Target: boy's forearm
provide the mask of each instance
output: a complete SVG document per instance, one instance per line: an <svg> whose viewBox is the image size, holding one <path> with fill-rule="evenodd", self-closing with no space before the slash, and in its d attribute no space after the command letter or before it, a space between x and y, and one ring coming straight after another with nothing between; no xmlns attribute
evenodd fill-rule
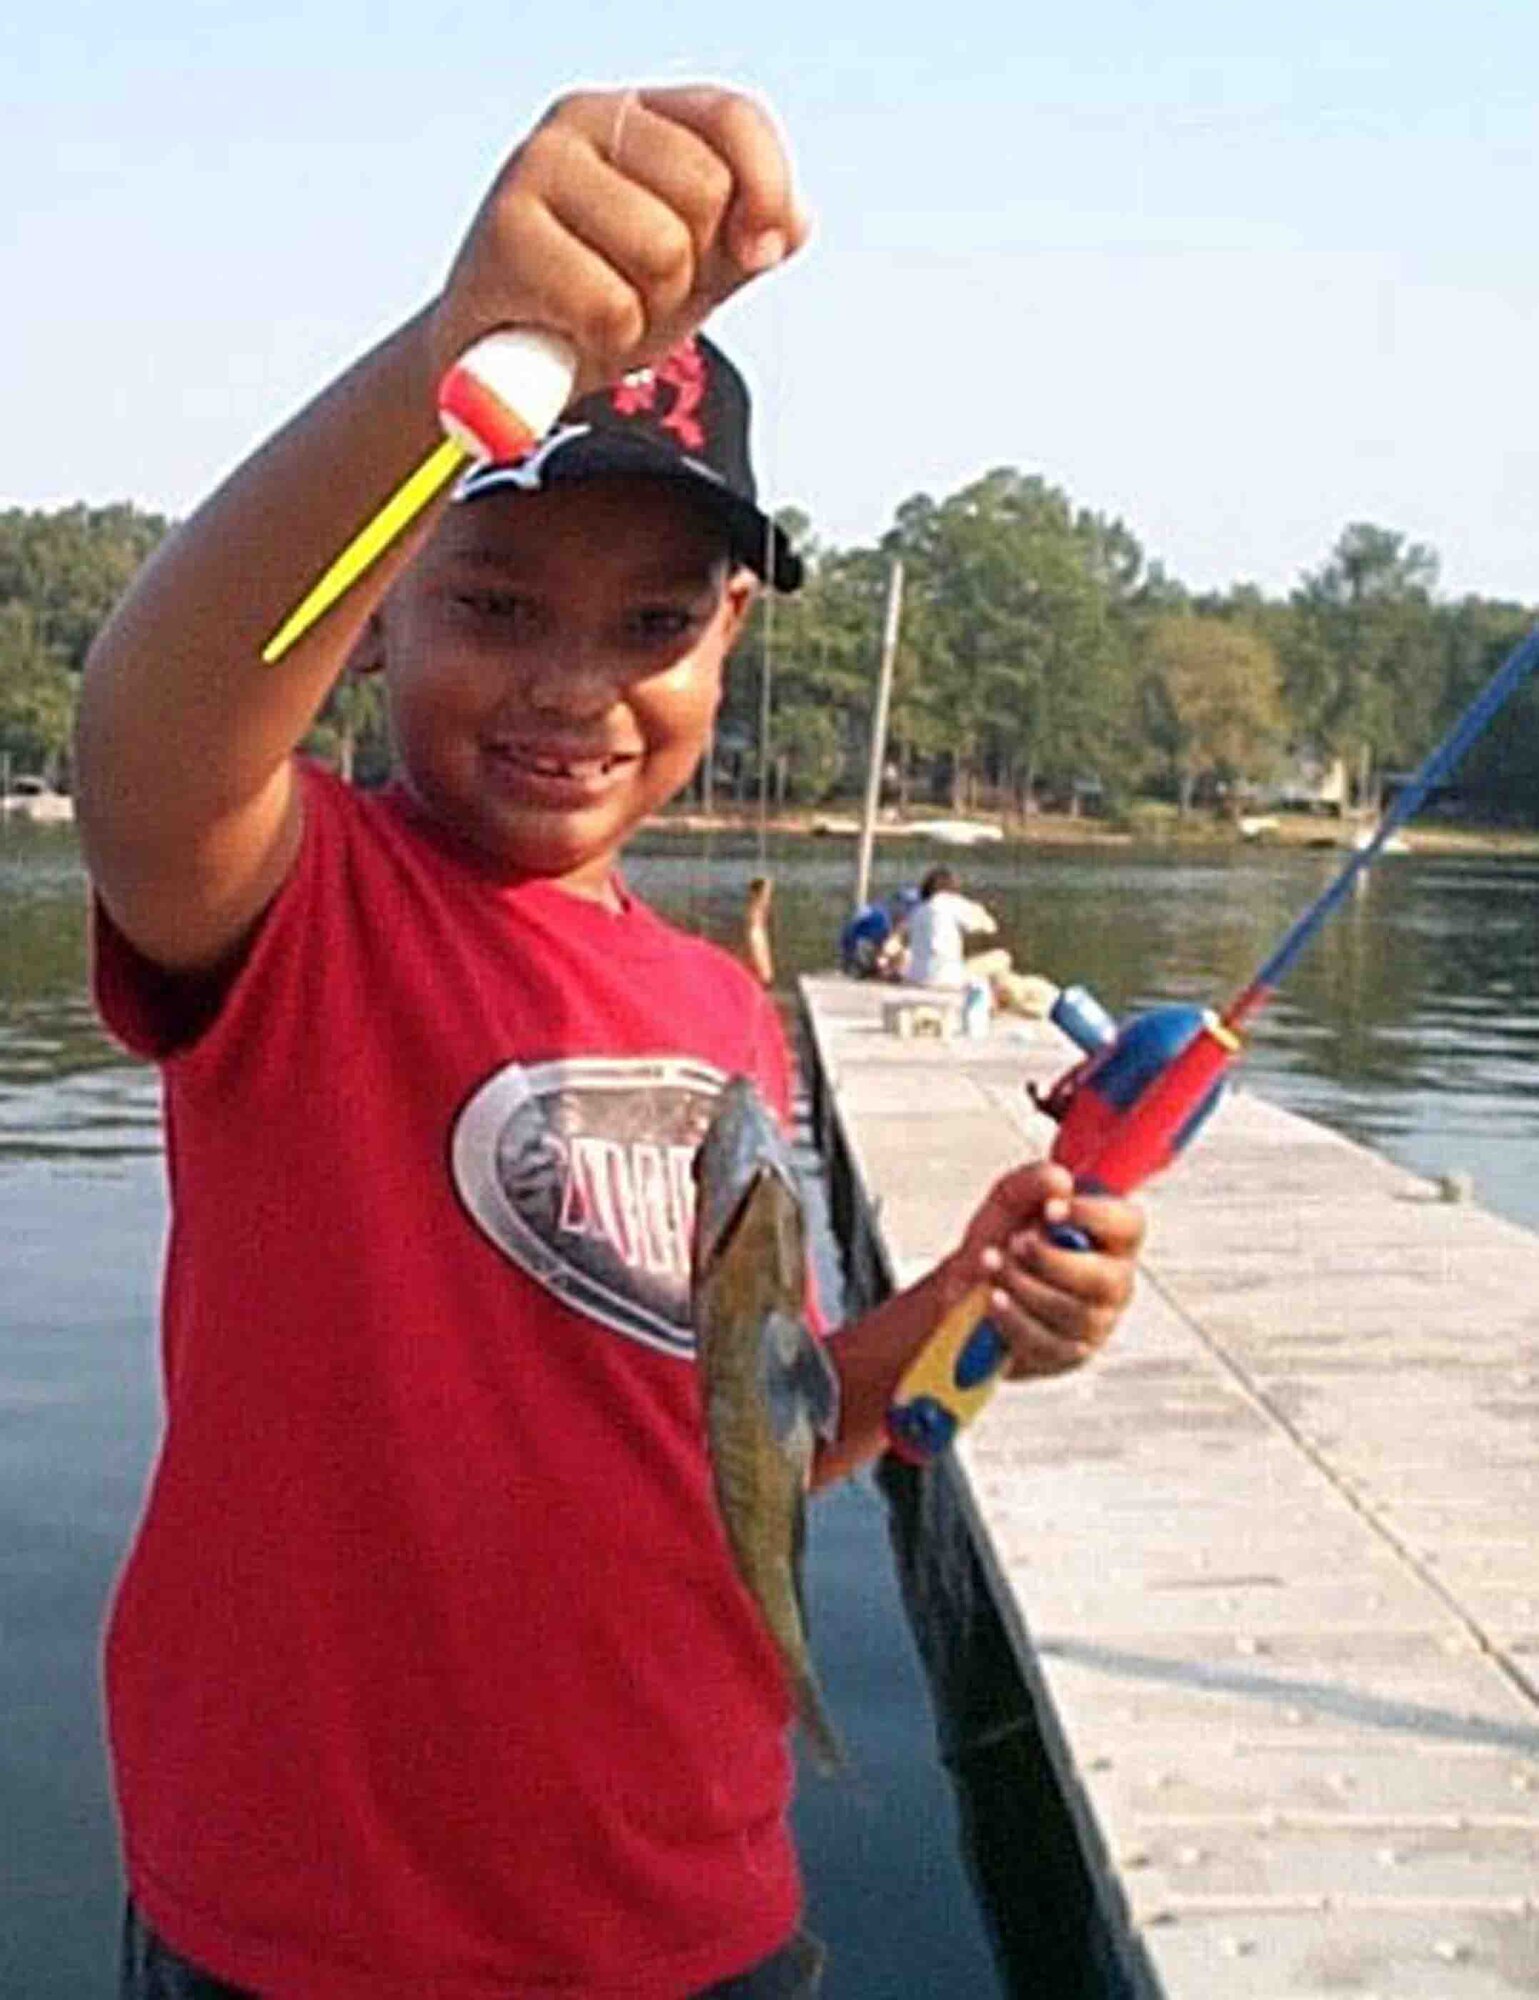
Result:
<svg viewBox="0 0 1539 2000"><path fill-rule="evenodd" d="M829 1336L827 1346L840 1378L841 1406L838 1439L820 1450L814 1467L813 1484L820 1487L846 1475L886 1448L885 1420L894 1391L910 1361L934 1331L943 1313L942 1292L948 1268L944 1262L920 1282L899 1292Z"/></svg>
<svg viewBox="0 0 1539 2000"><path fill-rule="evenodd" d="M393 552L275 668L260 663L260 648L337 552L438 439L426 311L358 362L231 475L148 564L93 646L84 678L77 743L80 787L87 819L115 816L114 834L155 836L220 818L256 796L304 735L379 597L419 537Z"/></svg>

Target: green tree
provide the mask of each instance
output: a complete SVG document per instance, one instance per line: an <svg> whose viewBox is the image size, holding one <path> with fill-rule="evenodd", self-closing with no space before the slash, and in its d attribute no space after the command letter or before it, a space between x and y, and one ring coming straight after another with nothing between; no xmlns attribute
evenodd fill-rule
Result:
<svg viewBox="0 0 1539 2000"><path fill-rule="evenodd" d="M144 560L161 541L168 527L163 518L122 503L93 509L79 504L55 511L11 509L0 513L0 601L21 601L30 607L45 645L73 669L78 669L94 636Z"/></svg>
<svg viewBox="0 0 1539 2000"><path fill-rule="evenodd" d="M1456 792L1478 812L1509 820L1539 821L1539 683L1533 678L1515 695L1465 759L1451 781ZM1445 660L1443 703L1434 734L1441 732L1470 702L1534 623L1534 614L1517 605L1467 597L1458 604L1441 608L1440 624Z"/></svg>
<svg viewBox="0 0 1539 2000"><path fill-rule="evenodd" d="M789 798L801 803L816 804L828 796L837 782L845 763L845 748L837 716L822 704L791 700L779 709L773 753L774 790L777 801Z"/></svg>
<svg viewBox="0 0 1539 2000"><path fill-rule="evenodd" d="M1354 776L1360 805L1372 801L1375 771L1410 757L1429 735L1443 690L1444 660L1432 598L1439 564L1431 550L1395 532L1360 522L1345 529L1324 567L1306 576L1292 598L1296 616L1289 629L1284 654L1284 684L1291 711L1316 748L1345 759Z"/></svg>
<svg viewBox="0 0 1539 2000"><path fill-rule="evenodd" d="M823 796L842 780L851 781L867 740L880 636L880 595L885 566L873 550L820 552L813 545L804 589L791 599L759 598L730 665L718 722L718 741L735 747L739 795L759 782L761 754L768 757L776 791ZM797 720L815 710L820 718L809 735ZM761 745L767 678L769 699L768 737Z"/></svg>
<svg viewBox="0 0 1539 2000"><path fill-rule="evenodd" d="M1108 752L1107 728L1125 651L1116 641L1114 610L1134 589L1142 555L1124 527L1074 510L1061 490L1010 468L997 468L940 504L919 495L902 506L883 548L903 556L910 577L904 619L917 618L926 637L918 675L927 684L932 713L944 731L953 805L966 808L982 774L1028 798L1039 777L1070 778L1085 759Z"/></svg>
<svg viewBox="0 0 1539 2000"><path fill-rule="evenodd" d="M1279 668L1274 650L1263 636L1242 624L1210 615L1176 613L1159 616L1150 626L1146 641L1146 660L1154 694L1153 711L1160 740L1168 754L1180 812L1189 812L1197 783L1205 778L1234 780L1252 776L1274 755L1283 731Z"/></svg>
<svg viewBox="0 0 1539 2000"><path fill-rule="evenodd" d="M68 747L74 711L74 680L61 657L44 639L39 618L29 603L15 601L0 604L0 749L16 768L40 772L56 782Z"/></svg>

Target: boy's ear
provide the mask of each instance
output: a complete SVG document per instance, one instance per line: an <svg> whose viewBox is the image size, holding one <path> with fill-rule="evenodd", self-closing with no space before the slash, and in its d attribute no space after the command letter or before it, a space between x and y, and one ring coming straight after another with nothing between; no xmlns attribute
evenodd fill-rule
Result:
<svg viewBox="0 0 1539 2000"><path fill-rule="evenodd" d="M385 639L383 619L377 608L370 613L367 622L349 653L344 670L347 678L364 678L381 673L385 665Z"/></svg>
<svg viewBox="0 0 1539 2000"><path fill-rule="evenodd" d="M745 565L739 565L727 574L724 593L732 623L731 640L735 641L760 591L759 579L753 571Z"/></svg>

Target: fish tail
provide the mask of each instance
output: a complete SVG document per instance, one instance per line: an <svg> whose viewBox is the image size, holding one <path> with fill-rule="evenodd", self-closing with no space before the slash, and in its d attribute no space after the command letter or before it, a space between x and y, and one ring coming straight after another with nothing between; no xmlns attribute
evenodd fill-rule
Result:
<svg viewBox="0 0 1539 2000"><path fill-rule="evenodd" d="M849 1771L850 1759L828 1715L819 1685L808 1667L796 1676L794 1691L795 1704L809 1761L821 1776L832 1777Z"/></svg>

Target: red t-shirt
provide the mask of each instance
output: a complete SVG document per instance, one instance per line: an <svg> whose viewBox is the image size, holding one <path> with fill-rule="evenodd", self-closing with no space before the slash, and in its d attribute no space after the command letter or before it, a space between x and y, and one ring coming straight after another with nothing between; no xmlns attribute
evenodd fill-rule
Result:
<svg viewBox="0 0 1539 2000"><path fill-rule="evenodd" d="M508 883L436 830L401 793L366 798L311 770L301 856L212 1020L178 1043L162 980L99 916L95 979L105 1020L130 1047L163 1062L172 1217L164 1300L165 1439L106 1638L109 1726L130 1885L149 1923L182 1955L273 2000L675 2000L773 1952L794 1929L801 1893L788 1827L787 1699L773 1653L730 1563L712 1499L687 1314L690 1160L725 1075L747 1071L785 1111L789 1064L773 1008L740 966L629 900L618 914L539 880Z"/></svg>

